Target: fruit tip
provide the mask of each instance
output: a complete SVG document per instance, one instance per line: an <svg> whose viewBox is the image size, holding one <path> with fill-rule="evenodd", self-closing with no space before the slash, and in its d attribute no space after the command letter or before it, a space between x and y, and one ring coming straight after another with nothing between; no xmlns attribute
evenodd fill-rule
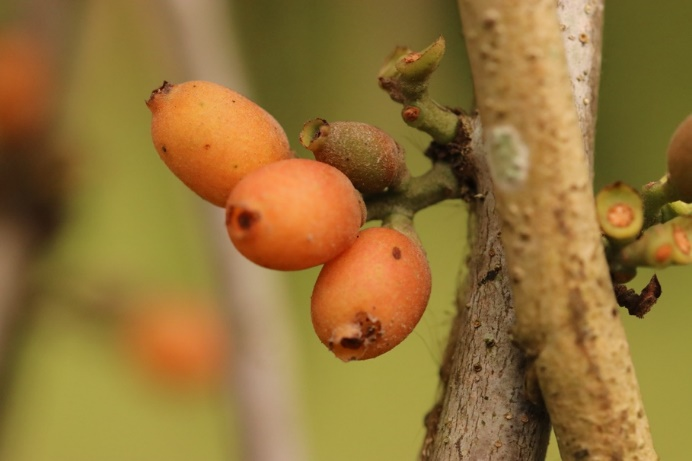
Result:
<svg viewBox="0 0 692 461"><path fill-rule="evenodd" d="M165 80L164 80L161 86L152 91L148 100L145 101L145 103L151 110L156 97L160 94L167 94L171 89L174 85Z"/></svg>

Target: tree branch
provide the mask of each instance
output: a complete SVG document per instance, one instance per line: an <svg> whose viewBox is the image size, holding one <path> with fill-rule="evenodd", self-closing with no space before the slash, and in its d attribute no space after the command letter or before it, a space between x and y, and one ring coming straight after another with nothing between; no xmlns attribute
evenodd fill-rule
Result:
<svg viewBox="0 0 692 461"><path fill-rule="evenodd" d="M531 367L552 420L563 459L657 459L652 442L624 332L613 293L595 214L590 173L575 108L554 0L519 2L504 0L458 0L468 49L499 213L503 222L502 234L515 303L514 338L532 360Z"/></svg>
<svg viewBox="0 0 692 461"><path fill-rule="evenodd" d="M473 152L476 174L476 199L470 203L470 222L468 234L471 238L467 273L459 277L458 312L453 324L441 371L442 398L426 419L427 433L421 455L421 460L465 460L496 459L538 461L545 458L550 431L550 423L544 408L528 401L524 391L524 379L527 363L523 353L513 344L509 333L515 318L504 253L500 238L500 226L488 168L485 161L479 119L475 117L462 124L468 136L468 151Z"/></svg>
<svg viewBox="0 0 692 461"><path fill-rule="evenodd" d="M589 169L593 175L593 162L601 62L601 55L604 0L558 1L558 11L559 25L562 35L575 105L584 143L584 147L589 163Z"/></svg>
<svg viewBox="0 0 692 461"><path fill-rule="evenodd" d="M233 366L229 392L242 423L241 450L244 461L297 461L309 458L299 405L299 389L295 339L291 331L283 283L279 276L248 261L234 249L228 238L223 222L223 211L203 203L202 213L208 221L209 234L214 263L219 275L221 299L229 313L233 337ZM180 56L187 74L222 83L232 81L234 88L247 91L241 66L237 65L237 50L233 46L226 19L233 14L224 2L217 0L190 2L183 0L160 0L163 10L171 14L171 22L177 24L180 38Z"/></svg>

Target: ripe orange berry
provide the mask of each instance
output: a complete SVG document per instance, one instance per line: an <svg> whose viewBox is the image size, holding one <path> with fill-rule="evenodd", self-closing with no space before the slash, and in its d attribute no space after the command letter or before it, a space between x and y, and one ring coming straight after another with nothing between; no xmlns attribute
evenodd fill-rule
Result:
<svg viewBox="0 0 692 461"><path fill-rule="evenodd" d="M54 98L53 69L46 47L28 31L8 29L0 33L0 143L13 143L20 142L46 129L53 106Z"/></svg>
<svg viewBox="0 0 692 461"><path fill-rule="evenodd" d="M419 245L400 232L389 228L371 228L361 231L355 243L341 255L324 265L318 277L312 294L311 307L312 322L317 336L337 357L345 361L369 359L380 355L392 349L409 335L424 313L431 291L431 273L425 254Z"/></svg>
<svg viewBox="0 0 692 461"><path fill-rule="evenodd" d="M273 163L255 171L241 180L230 194L226 208L226 223L228 234L238 251L253 262L264 267L281 270L299 270L322 264L338 255L353 243L364 220L362 198L345 175L332 166L312 160L296 158Z"/></svg>
<svg viewBox="0 0 692 461"><path fill-rule="evenodd" d="M203 81L191 81L180 84L165 83L154 92L146 103L152 113L151 131L154 145L161 158L178 178L201 197L218 206L224 206L230 192L240 179L252 171L269 163L293 157L285 132L276 120L262 108L238 93L215 83Z"/></svg>
<svg viewBox="0 0 692 461"><path fill-rule="evenodd" d="M220 382L228 360L228 336L225 323L219 311L198 300L167 296L139 301L129 314L126 324L126 341L131 356L147 373L160 380L175 385L196 387L201 386L212 386Z"/></svg>

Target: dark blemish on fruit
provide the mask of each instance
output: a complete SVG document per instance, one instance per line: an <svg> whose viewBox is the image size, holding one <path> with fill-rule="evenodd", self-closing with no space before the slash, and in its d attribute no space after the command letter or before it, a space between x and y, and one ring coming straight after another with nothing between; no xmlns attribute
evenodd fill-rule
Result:
<svg viewBox="0 0 692 461"><path fill-rule="evenodd" d="M205 150L209 150L211 146L209 145L211 144L205 144L204 147Z"/></svg>
<svg viewBox="0 0 692 461"><path fill-rule="evenodd" d="M401 259L402 253L401 255L401 251L399 247L393 247L392 252L392 256L395 257L393 258L398 260Z"/></svg>
<svg viewBox="0 0 692 461"><path fill-rule="evenodd" d="M230 225L241 230L248 230L261 218L259 213L243 209L239 209L233 206L229 206L226 213L226 226Z"/></svg>
<svg viewBox="0 0 692 461"><path fill-rule="evenodd" d="M241 229L247 230L251 228L252 226L259 218L256 213L248 211L242 211L236 216L236 221Z"/></svg>
<svg viewBox="0 0 692 461"><path fill-rule="evenodd" d="M340 341L340 345L345 348L348 349L358 349L362 346L363 342L364 341L360 338L342 338Z"/></svg>
<svg viewBox="0 0 692 461"><path fill-rule="evenodd" d="M163 148L162 149L163 153L167 153L167 149L165 145L161 147Z"/></svg>
<svg viewBox="0 0 692 461"><path fill-rule="evenodd" d="M357 313L354 320L359 325L360 331L360 342L369 344L374 342L383 335L381 322L374 317L365 312L361 312Z"/></svg>

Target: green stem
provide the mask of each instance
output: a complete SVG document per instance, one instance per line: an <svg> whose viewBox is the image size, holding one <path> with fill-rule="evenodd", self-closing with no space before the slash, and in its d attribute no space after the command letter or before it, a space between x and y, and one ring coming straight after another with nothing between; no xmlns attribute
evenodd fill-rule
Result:
<svg viewBox="0 0 692 461"><path fill-rule="evenodd" d="M435 102L428 94L428 80L437 67L445 52L445 40L441 37L420 53L404 48L395 49L388 61L380 71L379 76L380 85L389 95L392 100L403 104L402 117L408 125L427 133L437 142L441 144L447 144L455 139L460 124L458 115L449 109Z"/></svg>
<svg viewBox="0 0 692 461"><path fill-rule="evenodd" d="M366 205L368 210L367 221L376 220L386 220L391 214L398 214L411 217L418 211L432 205L447 199L458 198L462 195L458 181L450 164L443 162L435 162L427 172L420 176L412 177L398 188L382 194L366 197Z"/></svg>
<svg viewBox="0 0 692 461"><path fill-rule="evenodd" d="M666 176L659 180L651 182L642 187L641 193L644 210L644 220L643 229L646 229L660 222L661 222L661 209L668 203L677 201L678 197Z"/></svg>

